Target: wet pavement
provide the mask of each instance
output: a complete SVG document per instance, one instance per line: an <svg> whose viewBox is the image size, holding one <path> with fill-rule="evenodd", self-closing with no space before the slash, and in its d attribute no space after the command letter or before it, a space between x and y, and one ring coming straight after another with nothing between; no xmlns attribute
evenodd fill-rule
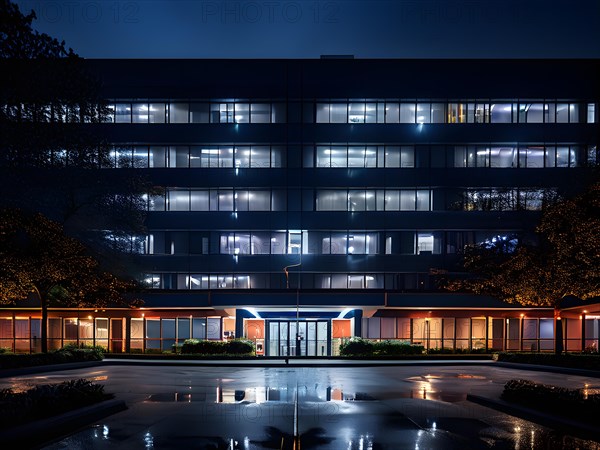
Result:
<svg viewBox="0 0 600 450"><path fill-rule="evenodd" d="M342 365L331 367L228 367L113 365L0 379L0 388L9 387L23 389L30 385L79 378L91 379L106 385L106 390L127 403L129 409L109 417L46 447L50 449L82 448L115 449L153 448L162 449L342 449L347 450L410 449L535 449L572 448L600 450L600 443L576 438L467 401L467 393L498 399L506 380L523 378L557 386L600 389L600 379L582 376L505 368L483 363L464 366L442 365L352 367Z"/></svg>

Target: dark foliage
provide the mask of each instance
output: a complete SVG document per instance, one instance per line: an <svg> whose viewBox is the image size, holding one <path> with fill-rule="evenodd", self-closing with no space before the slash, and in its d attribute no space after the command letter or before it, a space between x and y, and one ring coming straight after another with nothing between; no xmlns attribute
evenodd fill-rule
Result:
<svg viewBox="0 0 600 450"><path fill-rule="evenodd" d="M27 422L59 414L78 408L100 402L113 397L104 393L104 386L92 383L84 378L51 385L40 385L23 392L14 392L10 389L0 390L0 428L6 428Z"/></svg>
<svg viewBox="0 0 600 450"><path fill-rule="evenodd" d="M424 353L424 347L421 345L415 345L388 340L376 342L361 338L353 338L340 345L340 356L362 356L360 357L371 356L386 357L408 355L420 355Z"/></svg>
<svg viewBox="0 0 600 450"><path fill-rule="evenodd" d="M101 269L98 261L90 255L88 249L78 241L64 234L63 229L59 224L48 219L40 214L26 214L19 210L0 210L0 304L9 304L32 297L39 301L42 311L42 352L47 351L47 321L48 307L53 306L77 307L84 306L98 307L105 306L136 306L140 303L135 299L128 299L122 294L136 287L134 281L124 281Z"/></svg>
<svg viewBox="0 0 600 450"><path fill-rule="evenodd" d="M428 354L485 354L490 352L483 348L471 348L473 349L465 348L458 348L454 349L448 348L434 348L427 351Z"/></svg>
<svg viewBox="0 0 600 450"><path fill-rule="evenodd" d="M600 394L589 394L587 389L570 389L548 385L539 384L529 380L514 379L507 382L502 393L502 399L540 410L545 412L549 412L589 422L595 422L600 411Z"/></svg>
<svg viewBox="0 0 600 450"><path fill-rule="evenodd" d="M96 251L98 259L114 273L130 274L135 272L134 257L126 259L121 255L124 251L130 253L144 233L145 205L142 195L152 191L152 187L140 174L125 170L98 170L112 167L111 158L112 146L106 141L103 124L109 118L110 110L101 95L101 82L86 69L85 62L62 42L32 29L35 12L25 15L10 0L0 0L0 72L3 78L0 86L0 190L3 194L0 199L0 207L18 207L41 213L62 224L68 234L77 238Z"/></svg>
<svg viewBox="0 0 600 450"><path fill-rule="evenodd" d="M220 341L199 340L195 339L187 339L181 347L181 354L224 355L236 355L241 356L254 354L254 345L251 341L240 339L232 340L224 342Z"/></svg>
<svg viewBox="0 0 600 450"><path fill-rule="evenodd" d="M47 353L22 354L4 353L0 354L0 369L12 369L16 368L77 362L100 361L103 359L103 349L99 347L83 348L78 348L75 346L66 346L56 351Z"/></svg>
<svg viewBox="0 0 600 450"><path fill-rule="evenodd" d="M473 245L465 249L464 258L464 267L471 275L468 279L456 280L449 280L444 287L454 291L470 291L475 293L491 295L510 303L516 303L529 306L552 306L559 309L561 300L567 296L572 296L584 299L600 296L600 182L587 187L584 191L569 199L561 200L544 210L539 224L536 229L536 238L528 242L521 242L508 252L506 246Z"/></svg>

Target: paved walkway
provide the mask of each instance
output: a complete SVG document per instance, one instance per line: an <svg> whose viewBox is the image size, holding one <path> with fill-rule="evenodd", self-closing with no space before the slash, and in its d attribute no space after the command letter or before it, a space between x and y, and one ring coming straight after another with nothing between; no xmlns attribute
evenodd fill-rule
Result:
<svg viewBox="0 0 600 450"><path fill-rule="evenodd" d="M504 413L467 401L467 394L498 401L505 382L513 378L524 378L559 386L600 388L598 373L592 372L587 376L561 371L532 371L515 364L508 365L485 361L410 361L288 360L257 359L243 361L171 360L135 360L109 359L97 364L75 369L17 375L0 379L0 388L16 385L56 382L83 377L102 383L128 406L128 410L103 419L73 436L55 444L50 448L133 448L142 446L164 448L194 447L245 449L264 448L290 448L296 427L302 439L302 448L368 448L368 439L381 448L466 448L489 448L489 441L503 448L531 447L531 438L535 433L535 445L545 448L600 448L600 443L576 439Z"/></svg>

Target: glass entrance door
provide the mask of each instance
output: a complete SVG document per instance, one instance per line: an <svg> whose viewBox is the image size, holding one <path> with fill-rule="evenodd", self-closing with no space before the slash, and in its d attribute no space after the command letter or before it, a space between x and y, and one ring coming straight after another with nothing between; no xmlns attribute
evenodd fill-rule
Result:
<svg viewBox="0 0 600 450"><path fill-rule="evenodd" d="M269 332L267 348L268 352L267 356L326 356L330 355L329 326L328 320L310 320L294 321L274 320L269 322L268 329Z"/></svg>

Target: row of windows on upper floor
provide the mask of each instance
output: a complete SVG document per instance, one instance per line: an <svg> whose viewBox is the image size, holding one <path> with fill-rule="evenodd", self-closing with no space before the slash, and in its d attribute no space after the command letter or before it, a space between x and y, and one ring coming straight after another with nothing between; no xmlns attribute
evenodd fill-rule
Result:
<svg viewBox="0 0 600 450"><path fill-rule="evenodd" d="M108 120L115 123L286 123L349 123L353 124L368 123L405 123L409 124L428 123L575 123L583 122L597 123L595 103L549 100L476 100L472 101L440 102L410 100L394 101L386 100L372 101L348 100L350 101L289 103L211 102L118 102L110 105L111 113Z"/></svg>
<svg viewBox="0 0 600 450"><path fill-rule="evenodd" d="M588 161L596 161L596 146L541 143L523 145L494 143L475 145L374 145L322 144L304 146L302 152L303 167L330 168L435 168L468 167L525 168L577 167ZM185 146L119 146L110 152L110 160L107 167L128 168L280 168L287 166L286 146L252 145L206 145Z"/></svg>
<svg viewBox="0 0 600 450"><path fill-rule="evenodd" d="M287 211L287 194L285 189L247 189L229 188L193 189L167 188L164 194L147 197L149 211L230 211L234 213L248 211ZM432 207L432 195L429 189L339 189L335 190L317 190L304 210L332 211L430 211Z"/></svg>
<svg viewBox="0 0 600 450"><path fill-rule="evenodd" d="M505 250L509 247L514 248L517 243L517 232L502 230L473 230L469 231L389 230L368 231L352 230L310 230L220 231L166 231L154 230L145 237L133 238L128 242L131 252L149 255L206 255L211 254L236 255L280 255L293 254L318 255L386 255L457 254L467 245L503 246Z"/></svg>
<svg viewBox="0 0 600 450"><path fill-rule="evenodd" d="M290 274L289 287L307 289L398 289L411 291L422 290L430 290L436 288L434 277L427 273L308 273L304 272L300 274ZM141 282L151 289L180 290L243 289L284 289L288 287L283 272L279 273L190 273L150 273L142 275Z"/></svg>
<svg viewBox="0 0 600 450"><path fill-rule="evenodd" d="M371 123L375 124L396 123L416 124L423 123L453 124L458 123L598 123L596 104L590 102L548 99L544 100L471 100L451 101L409 100L378 100L368 101L351 99L344 101L271 102L259 101L201 101L197 102L181 101L117 101L108 103L108 113L106 117L98 106L87 104L82 108L76 104L65 105L60 103L48 105L28 104L5 104L0 106L0 114L14 121L27 122L77 123L95 123L103 121L111 123L239 123L347 123L354 124Z"/></svg>
<svg viewBox="0 0 600 450"><path fill-rule="evenodd" d="M479 101L466 103L432 103L428 102L376 103L316 103L316 123L404 123L413 124L446 123L450 124L459 123L580 123L580 103L534 102L530 101L512 102L500 102ZM588 115L583 122L594 122L595 108L594 103L587 103Z"/></svg>
<svg viewBox="0 0 600 450"><path fill-rule="evenodd" d="M334 189L304 189L302 193L302 211L346 211L350 212L371 211L427 211L442 210L491 211L540 210L557 199L555 189L511 188L491 188L467 188L452 194L454 201L450 204L434 207L433 197L435 189L378 189L374 188ZM162 195L144 196L149 211L222 211L236 213L249 211L287 211L287 191L283 189L259 189L215 188L209 189L167 188Z"/></svg>
<svg viewBox="0 0 600 450"><path fill-rule="evenodd" d="M175 102L123 103L119 102L109 106L112 112L109 117L109 122L120 123L260 123L286 123L286 103L250 103L218 102L214 103L204 102L197 103Z"/></svg>

